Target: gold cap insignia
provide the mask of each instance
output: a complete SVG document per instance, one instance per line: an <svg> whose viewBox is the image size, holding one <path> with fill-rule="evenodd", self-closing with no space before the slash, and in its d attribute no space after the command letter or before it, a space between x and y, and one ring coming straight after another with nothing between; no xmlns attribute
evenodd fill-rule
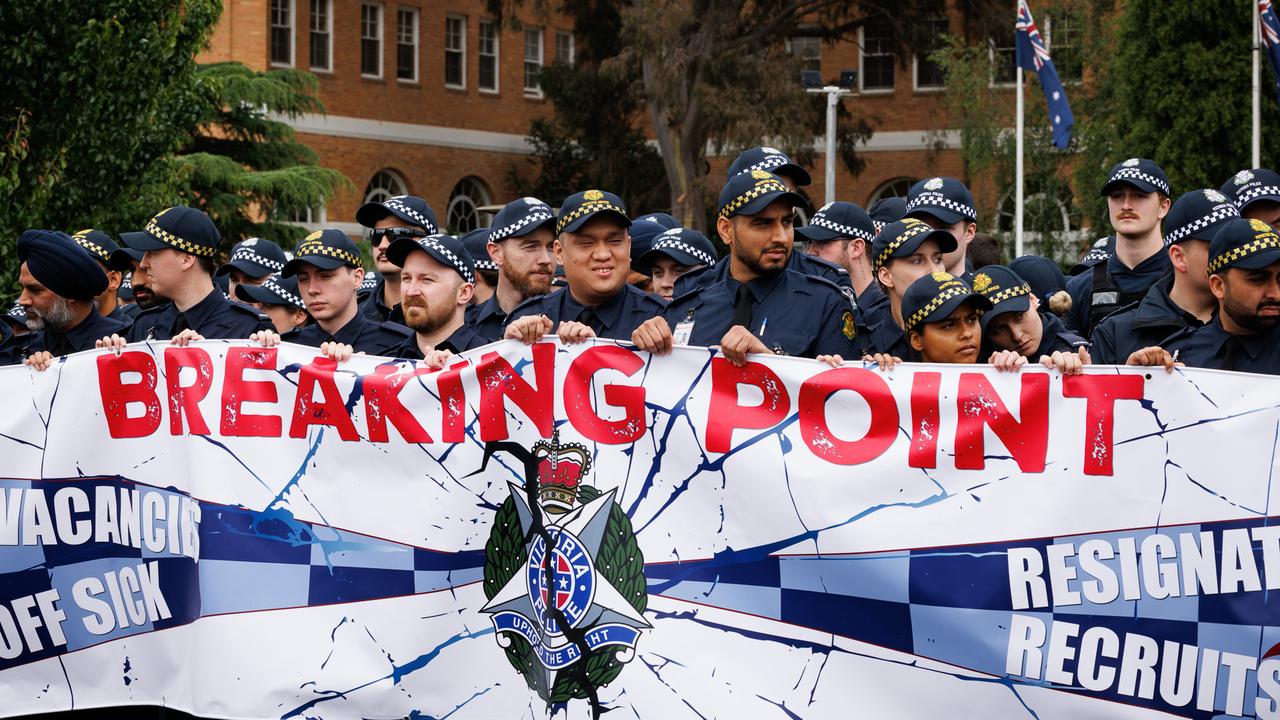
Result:
<svg viewBox="0 0 1280 720"><path fill-rule="evenodd" d="M603 199L603 194L601 191L592 189L584 192L583 197L585 201L597 201Z"/></svg>

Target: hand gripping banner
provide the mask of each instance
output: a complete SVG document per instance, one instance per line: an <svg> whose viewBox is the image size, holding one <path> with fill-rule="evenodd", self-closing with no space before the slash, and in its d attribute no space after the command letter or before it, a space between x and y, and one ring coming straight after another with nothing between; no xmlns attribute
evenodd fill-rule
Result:
<svg viewBox="0 0 1280 720"><path fill-rule="evenodd" d="M506 341L457 357L443 370L363 355L338 366L309 348L206 341L183 349L158 343L70 356L42 374L17 366L0 374L0 716L151 703L223 718L638 718L1032 717L1280 717L1280 595L1280 530L1275 450L1280 426L1280 379L1209 371L1097 367L1070 378L1038 368L1003 374L981 366L901 366L894 371L764 356L737 368L708 349L683 348L659 358L603 341L565 347L549 340L530 347Z"/></svg>

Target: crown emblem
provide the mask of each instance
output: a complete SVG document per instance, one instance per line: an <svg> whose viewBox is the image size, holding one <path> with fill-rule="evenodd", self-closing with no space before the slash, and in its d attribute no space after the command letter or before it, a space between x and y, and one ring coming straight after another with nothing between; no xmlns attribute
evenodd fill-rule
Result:
<svg viewBox="0 0 1280 720"><path fill-rule="evenodd" d="M1225 195L1218 191L1213 189L1206 189L1205 194L1206 198L1212 202L1217 203L1224 203L1228 201Z"/></svg>
<svg viewBox="0 0 1280 720"><path fill-rule="evenodd" d="M1251 228L1257 232L1273 232L1273 228L1264 221L1257 219L1250 219L1249 221Z"/></svg>
<svg viewBox="0 0 1280 720"><path fill-rule="evenodd" d="M923 186L925 190L935 191L940 189L943 187L944 183L943 179L938 176L927 181Z"/></svg>
<svg viewBox="0 0 1280 720"><path fill-rule="evenodd" d="M579 443L560 443L559 430L555 430L550 441L540 441L531 448L538 461L538 480L540 501L546 511L553 514L562 514L572 509L578 499L578 489L581 481L591 468L590 454L585 446Z"/></svg>
<svg viewBox="0 0 1280 720"><path fill-rule="evenodd" d="M973 288L975 292L982 293L986 291L992 284L992 279L985 273L979 273L974 277Z"/></svg>
<svg viewBox="0 0 1280 720"><path fill-rule="evenodd" d="M601 191L592 189L584 192L583 199L587 201L597 201L603 199L603 194Z"/></svg>
<svg viewBox="0 0 1280 720"><path fill-rule="evenodd" d="M1234 181L1236 185L1242 185L1252 180L1254 176L1252 172L1248 170L1243 170L1234 175Z"/></svg>
<svg viewBox="0 0 1280 720"><path fill-rule="evenodd" d="M1138 166L1140 162L1138 158L1131 158L1123 162L1122 165L1125 167L1134 167Z"/></svg>
<svg viewBox="0 0 1280 720"><path fill-rule="evenodd" d="M765 170L759 169L755 169L751 171L752 177L758 180L766 180L770 178L772 174Z"/></svg>
<svg viewBox="0 0 1280 720"><path fill-rule="evenodd" d="M942 283L955 279L952 275L943 271L936 271L930 274L932 278L935 282Z"/></svg>

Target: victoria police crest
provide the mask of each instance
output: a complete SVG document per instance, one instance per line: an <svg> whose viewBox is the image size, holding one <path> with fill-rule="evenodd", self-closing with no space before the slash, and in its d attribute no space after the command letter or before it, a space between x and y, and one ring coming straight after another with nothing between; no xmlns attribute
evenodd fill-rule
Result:
<svg viewBox="0 0 1280 720"><path fill-rule="evenodd" d="M560 443L558 430L549 441L540 441L528 450L513 443L490 443L485 460L495 451L507 451L525 461L525 482L509 484L510 496L498 510L486 547L484 590L488 603L480 610L490 615L500 648L531 688L550 705L587 698L597 712L601 709L595 691L615 679L633 657L641 631L651 626L643 617L647 602L643 559L629 519L614 500L614 490L603 492L582 482L592 466L587 447L573 442Z"/></svg>

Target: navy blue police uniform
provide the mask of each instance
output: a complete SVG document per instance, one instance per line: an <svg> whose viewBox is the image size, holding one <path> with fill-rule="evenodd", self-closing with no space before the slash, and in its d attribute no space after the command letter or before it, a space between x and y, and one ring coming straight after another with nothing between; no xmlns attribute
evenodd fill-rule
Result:
<svg viewBox="0 0 1280 720"><path fill-rule="evenodd" d="M246 339L256 331L275 329L270 319L250 307L232 301L215 285L207 296L185 311L180 311L173 303L169 302L138 313L125 336L128 342L148 340L168 340L187 329L194 330L206 339ZM175 206L159 213L150 220L142 232L121 236L132 250L150 251L168 248L199 257L212 258L217 252L221 237L209 216L199 210L185 206Z"/></svg>
<svg viewBox="0 0 1280 720"><path fill-rule="evenodd" d="M524 237L548 225L554 233L555 213L545 202L533 197L526 197L508 203L494 216L486 241L501 244L512 238ZM466 312L465 323L473 328L478 335L487 342L501 340L508 315L501 307L496 293L486 301L469 307Z"/></svg>
<svg viewBox="0 0 1280 720"><path fill-rule="evenodd" d="M587 307L573 297L571 287L564 291L527 299L513 310L507 323L529 315L544 315L551 319L554 332L561 321L578 321L591 327L597 337L629 341L636 328L646 320L662 314L664 305L660 300L625 282L619 291L605 302L593 307ZM570 195L561 206L556 228L557 233L574 232L596 216L602 214L612 217L626 227L631 225L622 200L612 193L592 189Z"/></svg>
<svg viewBox="0 0 1280 720"><path fill-rule="evenodd" d="M834 283L798 272L788 266L776 273L741 282L728 273L729 259L720 262L726 268L722 279L675 298L663 314L677 337L687 334L686 344L696 346L717 345L732 326L742 325L775 354L813 358L825 354L837 354L850 359L857 355L855 320L848 300ZM802 197L790 191L778 176L763 170L730 176L719 197L719 217L753 216L779 200L800 206L804 201Z"/></svg>
<svg viewBox="0 0 1280 720"><path fill-rule="evenodd" d="M1068 329L1089 337L1099 323L1112 313L1142 299L1151 286L1171 269L1171 262L1166 251L1163 247L1131 268L1125 265L1114 252L1105 262L1097 262L1086 271L1073 276L1068 282L1067 289L1072 299L1072 308L1064 317ZM1100 194L1106 197L1116 185L1129 185L1145 193L1157 192L1171 198L1171 190L1165 174L1153 160L1132 158L1114 166Z"/></svg>
<svg viewBox="0 0 1280 720"><path fill-rule="evenodd" d="M950 252L957 248L956 238L948 231L936 229L922 220L914 218L905 218L884 226L874 239L871 250L873 270L878 273L879 268L897 259L908 258L927 240L934 240L941 252ZM868 328L862 348L866 354L885 353L909 361L919 360L919 353L911 347L904 330L893 317L891 299L886 295L883 301L868 303L866 315Z"/></svg>
<svg viewBox="0 0 1280 720"><path fill-rule="evenodd" d="M980 322L983 332L983 344L979 357L986 359L990 357L997 349L988 336L989 325L995 318L1008 313L1025 313L1031 309L1031 299L1034 293L1030 284L1009 267L991 264L976 271L972 288L988 300L991 306L981 317ZM1033 361L1056 352L1075 352L1082 347L1089 348L1089 342L1082 337L1067 330L1060 319L1050 313L1037 312L1042 327L1040 344L1031 353L1022 353ZM1016 348L1001 348L1016 351Z"/></svg>
<svg viewBox="0 0 1280 720"><path fill-rule="evenodd" d="M296 329L282 336L285 341L319 348L324 342L349 344L354 351L374 355L386 355L412 334L406 327L395 323L370 319L357 309L353 317L332 334L317 323ZM295 276L300 266L306 264L324 270L331 270L340 267L361 268L361 258L354 242L343 232L333 228L310 233L299 245L292 260L285 264L282 274L286 278Z"/></svg>
<svg viewBox="0 0 1280 720"><path fill-rule="evenodd" d="M1167 340L1165 347L1187 366L1275 375L1280 374L1280 326L1252 335L1235 335L1227 331L1221 323L1220 310L1210 322L1199 328L1186 328ZM1280 262L1280 235L1262 220L1237 218L1224 223L1210 242L1208 272L1212 275L1232 268L1263 269Z"/></svg>
<svg viewBox="0 0 1280 720"><path fill-rule="evenodd" d="M466 283L474 285L476 261L462 240L445 234L438 234L420 238L402 238L395 241L388 247L386 254L389 261L402 267L411 252L424 252L438 262L456 271ZM447 338L435 345L435 349L459 353L479 347L489 343L464 322ZM425 357L418 340L416 332L410 331L410 335L402 343L384 354L407 359L421 359Z"/></svg>
<svg viewBox="0 0 1280 720"><path fill-rule="evenodd" d="M1204 324L1199 318L1176 304L1170 296L1174 281L1173 271L1154 284L1138 302L1117 311L1098 324L1092 335L1094 361L1099 364L1124 364L1132 353L1144 347L1161 346L1166 339L1185 328L1197 328ZM1214 189L1199 189L1186 193L1176 201L1164 221L1166 244L1172 245L1190 240L1209 241L1224 223L1239 216L1237 209L1225 195Z"/></svg>
<svg viewBox="0 0 1280 720"><path fill-rule="evenodd" d="M435 213L424 199L410 195L393 196L381 202L367 202L358 209L356 215L357 222L371 230L371 243L375 247L381 243L381 235L386 233L393 241L401 237L419 237L440 233L439 226ZM388 306L384 299L385 278L379 275L372 287L366 290L362 285L360 296L360 310L367 318L377 321L401 321L402 317L395 306ZM404 223L406 227L374 230L375 225L381 220L389 216L394 217Z"/></svg>

